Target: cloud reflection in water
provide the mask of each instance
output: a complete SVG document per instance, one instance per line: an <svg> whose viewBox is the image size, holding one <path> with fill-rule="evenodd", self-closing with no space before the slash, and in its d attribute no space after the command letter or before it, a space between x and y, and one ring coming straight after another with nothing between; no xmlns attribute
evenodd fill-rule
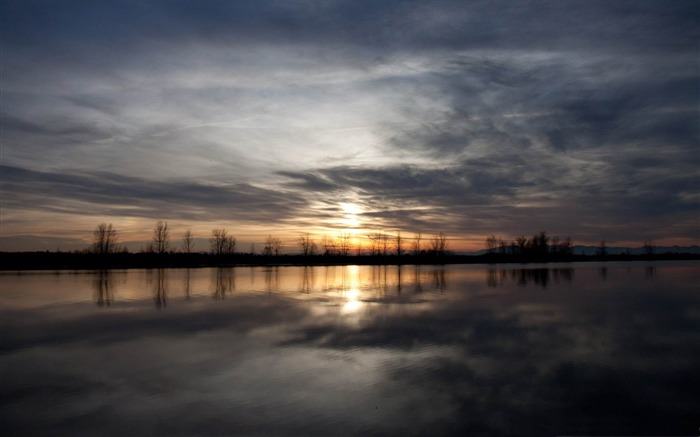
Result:
<svg viewBox="0 0 700 437"><path fill-rule="evenodd" d="M3 295L0 346L2 361L2 428L13 433L128 434L472 434L503 435L542 434L688 434L694 432L700 382L695 370L700 363L700 300L694 287L700 277L698 264L657 264L652 278L645 266L608 264L602 277L599 265L555 266L549 269L448 266L285 267L62 273L58 275L2 275L3 286L17 292ZM66 300L47 304L37 287L41 284ZM70 290L85 290L82 301Z"/></svg>

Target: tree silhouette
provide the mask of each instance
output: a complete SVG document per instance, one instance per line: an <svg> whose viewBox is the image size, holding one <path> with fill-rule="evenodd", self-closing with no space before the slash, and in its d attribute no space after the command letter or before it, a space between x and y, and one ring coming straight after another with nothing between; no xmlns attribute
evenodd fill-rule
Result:
<svg viewBox="0 0 700 437"><path fill-rule="evenodd" d="M395 247L397 256L401 257L402 256L404 251L403 246L403 240L401 236L401 232L399 231L398 231L395 238Z"/></svg>
<svg viewBox="0 0 700 437"><path fill-rule="evenodd" d="M513 244L517 251L519 255L525 255L527 244L527 238L523 236L519 236L514 239L514 244Z"/></svg>
<svg viewBox="0 0 700 437"><path fill-rule="evenodd" d="M299 237L299 245L304 256L312 256L315 254L317 245L311 237L309 233L306 233Z"/></svg>
<svg viewBox="0 0 700 437"><path fill-rule="evenodd" d="M529 250L531 255L541 260L546 259L549 251L548 242L549 244L549 237L547 236L545 231L541 231L537 234L533 235L533 237L526 242L526 248Z"/></svg>
<svg viewBox="0 0 700 437"><path fill-rule="evenodd" d="M488 253L493 254L494 254L498 245L498 239L495 235L491 235L486 238L486 246Z"/></svg>
<svg viewBox="0 0 700 437"><path fill-rule="evenodd" d="M186 230L183 234L183 240L182 244L183 250L186 253L191 253L194 247L193 236L191 230Z"/></svg>
<svg viewBox="0 0 700 437"><path fill-rule="evenodd" d="M118 235L116 230L110 222L110 224L100 223L93 232L93 240L92 249L93 253L102 254L108 254L117 252Z"/></svg>
<svg viewBox="0 0 700 437"><path fill-rule="evenodd" d="M656 246L653 240L645 240L643 243L643 251L645 255L649 257L653 257L655 255L656 251Z"/></svg>
<svg viewBox="0 0 700 437"><path fill-rule="evenodd" d="M599 257L603 258L607 256L607 249L605 240L604 239L600 242L599 246L596 251L596 255Z"/></svg>
<svg viewBox="0 0 700 437"><path fill-rule="evenodd" d="M236 238L228 235L226 229L222 228L220 229L213 229L210 237L209 241L211 252L217 255L229 254L233 254L235 252L236 242Z"/></svg>
<svg viewBox="0 0 700 437"><path fill-rule="evenodd" d="M435 255L445 255L447 252L447 236L442 232L433 235L430 241L431 249L431 253Z"/></svg>
<svg viewBox="0 0 700 437"><path fill-rule="evenodd" d="M265 245L263 249L263 255L269 256L273 254L278 256L282 247L282 243L280 239L269 235L268 236L265 241Z"/></svg>
<svg viewBox="0 0 700 437"><path fill-rule="evenodd" d="M367 235L367 237L370 242L370 255L379 255L381 252L381 234L376 232L371 234Z"/></svg>
<svg viewBox="0 0 700 437"><path fill-rule="evenodd" d="M321 240L321 245L325 256L334 255L335 255L336 249L336 244L335 240L331 237L324 235Z"/></svg>
<svg viewBox="0 0 700 437"><path fill-rule="evenodd" d="M416 256L420 255L422 249L421 244L422 246L422 235L423 234L419 233L414 235L413 241L411 246L414 256Z"/></svg>
<svg viewBox="0 0 700 437"><path fill-rule="evenodd" d="M347 233L342 233L344 234L341 234L338 240L338 251L340 255L344 256L348 256L348 255L350 251L350 247L351 235Z"/></svg>
<svg viewBox="0 0 700 437"><path fill-rule="evenodd" d="M167 252L169 247L169 231L167 222L158 221L153 231L153 247L154 251L160 254L163 254Z"/></svg>

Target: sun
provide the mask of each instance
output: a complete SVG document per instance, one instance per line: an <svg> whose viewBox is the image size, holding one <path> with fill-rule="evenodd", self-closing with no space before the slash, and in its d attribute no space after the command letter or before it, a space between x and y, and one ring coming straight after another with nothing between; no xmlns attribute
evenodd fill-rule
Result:
<svg viewBox="0 0 700 437"><path fill-rule="evenodd" d="M361 225L361 221L358 216L358 215L363 213L364 211L362 207L354 203L346 202L340 202L339 205L343 213L343 217L339 221L342 225L347 227L356 228Z"/></svg>

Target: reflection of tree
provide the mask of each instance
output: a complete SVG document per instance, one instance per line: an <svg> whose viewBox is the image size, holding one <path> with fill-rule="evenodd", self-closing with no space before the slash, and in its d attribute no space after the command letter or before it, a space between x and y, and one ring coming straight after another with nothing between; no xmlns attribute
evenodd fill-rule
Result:
<svg viewBox="0 0 700 437"><path fill-rule="evenodd" d="M388 265L376 265L372 266L372 270L371 283L373 287L378 290L381 295L386 295L388 288L387 271Z"/></svg>
<svg viewBox="0 0 700 437"><path fill-rule="evenodd" d="M512 270L512 277L516 283L520 286L527 286L529 282L533 282L537 285L539 285L543 288L546 288L549 281L549 269L543 268L539 268L535 269L518 269Z"/></svg>
<svg viewBox="0 0 700 437"><path fill-rule="evenodd" d="M574 270L571 268L556 268L550 270L553 274L555 284L558 283L562 280L567 283L571 283L573 278L573 274Z"/></svg>
<svg viewBox="0 0 700 437"><path fill-rule="evenodd" d="M527 286L530 282L545 289L552 280L556 283L562 282L571 283L573 279L574 269L570 268L555 268L551 269L545 268L537 268L533 269L517 269L511 270L511 279L520 286Z"/></svg>
<svg viewBox="0 0 700 437"><path fill-rule="evenodd" d="M315 280L314 277L314 267L304 266L302 276L302 281L300 289L300 292L309 294L313 289Z"/></svg>
<svg viewBox="0 0 700 437"><path fill-rule="evenodd" d="M417 292L422 292L421 271L421 266L417 264L415 265L414 266L414 287L415 287L414 291Z"/></svg>
<svg viewBox="0 0 700 437"><path fill-rule="evenodd" d="M496 268L487 270L487 285L490 287L494 287L501 286L505 280L507 276L507 271L503 269L494 269Z"/></svg>
<svg viewBox="0 0 700 437"><path fill-rule="evenodd" d="M113 300L113 279L109 270L100 270L95 277L93 284L96 297L96 302L98 306L103 306L105 305L110 306Z"/></svg>
<svg viewBox="0 0 700 437"><path fill-rule="evenodd" d="M599 270L600 275L604 281L607 280L607 268L605 267L601 267Z"/></svg>
<svg viewBox="0 0 700 437"><path fill-rule="evenodd" d="M433 277L434 286L437 290L444 291L447 286L445 276L445 271L444 267L439 269L436 269L432 271Z"/></svg>
<svg viewBox="0 0 700 437"><path fill-rule="evenodd" d="M167 277L166 270L161 268L162 269L156 269L156 277L154 285L154 298L156 307L160 309L161 308L166 306L167 302L167 293L165 283L166 285Z"/></svg>
<svg viewBox="0 0 700 437"><path fill-rule="evenodd" d="M398 264L400 265L397 265L397 292L400 296L402 289L402 265ZM397 239L397 243L398 245L398 241Z"/></svg>
<svg viewBox="0 0 700 437"><path fill-rule="evenodd" d="M185 294L185 299L188 300L190 299L190 276L191 270L192 269L188 268L186 269L185 280L184 290Z"/></svg>
<svg viewBox="0 0 700 437"><path fill-rule="evenodd" d="M273 291L279 291L279 266L272 266L274 267L269 267L264 270L265 276L265 280L266 290L270 293Z"/></svg>
<svg viewBox="0 0 700 437"><path fill-rule="evenodd" d="M215 284L213 298L218 299L224 299L227 294L235 291L235 269L232 267L220 267L216 269L215 276Z"/></svg>
<svg viewBox="0 0 700 437"><path fill-rule="evenodd" d="M653 279L656 275L656 267L654 266L647 266L645 269L645 274L646 278L651 279Z"/></svg>

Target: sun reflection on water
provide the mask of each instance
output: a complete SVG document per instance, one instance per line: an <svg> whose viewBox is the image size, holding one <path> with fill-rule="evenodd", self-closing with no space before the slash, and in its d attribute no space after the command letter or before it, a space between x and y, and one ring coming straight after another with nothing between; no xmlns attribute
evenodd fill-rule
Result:
<svg viewBox="0 0 700 437"><path fill-rule="evenodd" d="M349 314L358 312L364 305L364 303L361 299L360 291L356 288L352 288L345 293L346 301L342 307L342 314Z"/></svg>

